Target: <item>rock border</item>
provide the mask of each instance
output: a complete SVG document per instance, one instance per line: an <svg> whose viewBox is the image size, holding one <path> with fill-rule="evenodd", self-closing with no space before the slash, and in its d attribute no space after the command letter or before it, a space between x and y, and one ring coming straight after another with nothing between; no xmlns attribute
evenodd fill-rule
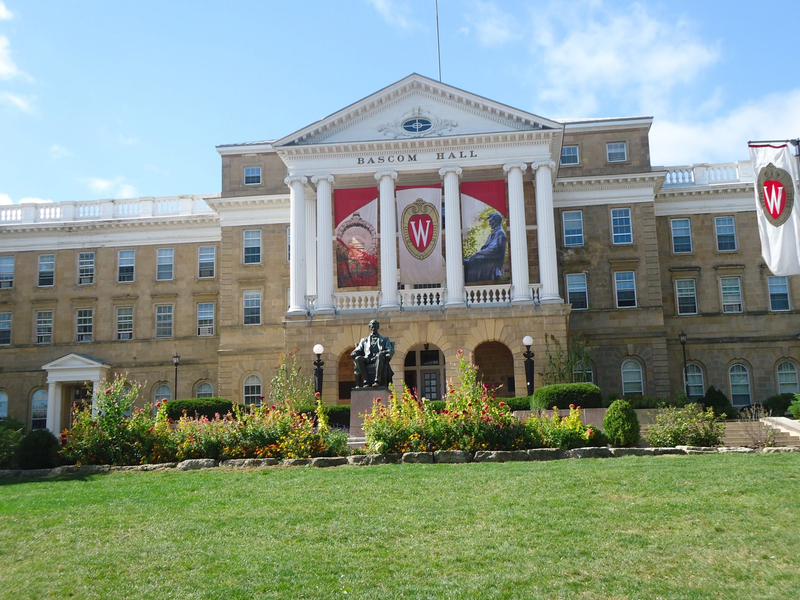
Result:
<svg viewBox="0 0 800 600"><path fill-rule="evenodd" d="M800 452L800 447L772 447L757 449L746 447L712 447L679 446L673 447L622 448L600 447L586 447L563 451L551 448L542 448L514 451L455 451L411 452L403 454L361 454L344 457L319 457L307 459L235 459L220 461L212 459L191 459L179 462L125 466L95 465L78 466L72 465L62 466L51 469L23 470L0 470L0 478L29 479L70 475L87 475L123 471L152 471L173 470L188 471L222 467L233 469L257 469L271 467L301 467L324 468L342 466L364 466L394 464L444 464L495 463L529 461L538 462L567 459L606 458L635 456L734 454L771 454Z"/></svg>

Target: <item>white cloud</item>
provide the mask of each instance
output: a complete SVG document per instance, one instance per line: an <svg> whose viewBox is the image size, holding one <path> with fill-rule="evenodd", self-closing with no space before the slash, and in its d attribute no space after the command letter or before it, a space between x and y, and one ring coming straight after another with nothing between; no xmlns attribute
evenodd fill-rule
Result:
<svg viewBox="0 0 800 600"><path fill-rule="evenodd" d="M0 193L0 206L13 204L13 201L10 196L6 194Z"/></svg>
<svg viewBox="0 0 800 600"><path fill-rule="evenodd" d="M19 204L44 203L53 203L53 200L34 197L27 197L20 199Z"/></svg>
<svg viewBox="0 0 800 600"><path fill-rule="evenodd" d="M407 3L394 0L367 0L369 4L373 7L386 22L401 29L406 30L410 29L413 25L408 16L410 9Z"/></svg>
<svg viewBox="0 0 800 600"><path fill-rule="evenodd" d="M0 1L0 21L5 20L11 20L14 16L12 12L6 7L4 3Z"/></svg>
<svg viewBox="0 0 800 600"><path fill-rule="evenodd" d="M52 158L58 160L63 158L72 157L73 153L64 147L57 144L52 144L49 149L49 152Z"/></svg>
<svg viewBox="0 0 800 600"><path fill-rule="evenodd" d="M125 182L125 177L118 176L113 179L106 179L94 177L82 179L89 189L93 192L119 199L124 198L132 198L138 196L138 190L133 186Z"/></svg>
<svg viewBox="0 0 800 600"><path fill-rule="evenodd" d="M137 144L139 143L139 139L135 137L127 137L121 134L119 134L119 142L124 145L132 145Z"/></svg>
<svg viewBox="0 0 800 600"><path fill-rule="evenodd" d="M117 190L114 197L120 199L125 198L134 198L138 196L138 192L135 187L129 184L121 184Z"/></svg>
<svg viewBox="0 0 800 600"><path fill-rule="evenodd" d="M34 112L33 106L30 99L21 96L7 91L2 91L0 94L0 103L8 104L24 112L31 114Z"/></svg>
<svg viewBox="0 0 800 600"><path fill-rule="evenodd" d="M518 30L516 17L499 9L491 2L479 1L473 3L470 9L465 16L468 26L460 29L461 33L468 33L474 31L480 44L489 47L502 45L510 41L517 40L522 37Z"/></svg>
<svg viewBox="0 0 800 600"><path fill-rule="evenodd" d="M23 74L17 67L11 57L10 42L6 36L0 34L0 80L9 80L15 77L23 75Z"/></svg>

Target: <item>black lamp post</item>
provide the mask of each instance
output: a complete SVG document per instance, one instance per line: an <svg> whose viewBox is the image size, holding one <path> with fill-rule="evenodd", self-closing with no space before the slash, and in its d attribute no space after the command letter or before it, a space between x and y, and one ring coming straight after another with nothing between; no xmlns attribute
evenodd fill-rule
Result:
<svg viewBox="0 0 800 600"><path fill-rule="evenodd" d="M178 367L180 363L180 357L176 351L172 358L174 366L174 387L173 391L174 397L177 401L177 393L178 371Z"/></svg>
<svg viewBox="0 0 800 600"><path fill-rule="evenodd" d="M534 391L534 359L533 361L534 354L531 350L531 346L533 342L532 337L528 335L523 338L523 344L527 348L523 355L525 362L526 383L527 389L527 393L530 397Z"/></svg>
<svg viewBox="0 0 800 600"><path fill-rule="evenodd" d="M313 352L317 357L313 364L315 365L314 376L314 384L315 394L317 393L321 395L323 384L323 368L324 363L321 359L321 355L324 351L324 347L320 344L316 344L313 348Z"/></svg>
<svg viewBox="0 0 800 600"><path fill-rule="evenodd" d="M687 334L682 331L679 335L679 340L682 346L683 356L683 374L685 393L688 400L689 397L689 390L687 374L686 344L687 340Z"/></svg>

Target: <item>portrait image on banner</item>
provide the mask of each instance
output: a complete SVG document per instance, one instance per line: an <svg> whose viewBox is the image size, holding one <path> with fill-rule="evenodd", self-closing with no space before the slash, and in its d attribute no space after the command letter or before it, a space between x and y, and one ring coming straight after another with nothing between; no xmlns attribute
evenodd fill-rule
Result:
<svg viewBox="0 0 800 600"><path fill-rule="evenodd" d="M399 254L400 277L401 283L410 285L433 284L441 284L443 280L443 270L444 266L441 247L441 185L408 188L398 187L396 194L397 218L400 233Z"/></svg>
<svg viewBox="0 0 800 600"><path fill-rule="evenodd" d="M334 189L334 221L336 246L337 283L339 288L354 287L377 287L379 278L378 273L378 195L377 187L371 188Z"/></svg>
<svg viewBox="0 0 800 600"><path fill-rule="evenodd" d="M510 256L507 233L508 229L508 212L506 194L506 182L502 180L477 182L462 182L460 186L461 195L462 243L465 283L507 283L511 279Z"/></svg>

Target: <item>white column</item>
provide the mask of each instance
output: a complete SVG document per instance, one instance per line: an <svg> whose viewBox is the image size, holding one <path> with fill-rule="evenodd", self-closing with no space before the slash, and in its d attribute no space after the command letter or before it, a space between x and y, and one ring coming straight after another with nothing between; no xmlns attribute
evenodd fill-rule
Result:
<svg viewBox="0 0 800 600"><path fill-rule="evenodd" d="M439 170L439 175L444 179L446 263L446 299L445 308L459 308L465 306L464 295L464 274L461 231L461 221L459 183L459 177L463 170L457 166L446 166Z"/></svg>
<svg viewBox="0 0 800 600"><path fill-rule="evenodd" d="M334 312L333 299L333 258L332 239L333 235L332 212L332 184L335 178L330 175L316 175L310 180L317 185L317 296L314 312L318 314L330 314Z"/></svg>
<svg viewBox="0 0 800 600"><path fill-rule="evenodd" d="M93 417L97 417L97 408L95 400L95 391L101 389L101 380L96 380L92 382L92 385L91 412ZM174 398L175 392L174 388L172 392Z"/></svg>
<svg viewBox="0 0 800 600"><path fill-rule="evenodd" d="M552 174L556 164L552 161L538 163L534 163L530 166L535 172L535 193L540 281L542 287L540 291L540 303L563 303L563 299L559 296L556 245L554 219Z"/></svg>
<svg viewBox="0 0 800 600"><path fill-rule="evenodd" d="M51 432L57 436L60 434L61 426L61 403L62 385L60 382L52 383L48 383L48 400L46 420L46 426Z"/></svg>
<svg viewBox="0 0 800 600"><path fill-rule="evenodd" d="M305 298L306 292L306 243L305 216L306 206L304 186L307 182L307 178L300 176L290 176L284 180L290 189L290 305L286 315L307 315L307 310Z"/></svg>
<svg viewBox="0 0 800 600"><path fill-rule="evenodd" d="M306 236L306 295L313 296L317 295L316 275L317 265L316 242L316 216L317 208L315 199L306 198L306 214L305 218ZM306 302L303 306L307 306Z"/></svg>
<svg viewBox="0 0 800 600"><path fill-rule="evenodd" d="M380 251L381 279L381 310L399 310L397 290L397 262L395 188L394 181L398 174L394 171L375 172L375 177L379 184Z"/></svg>
<svg viewBox="0 0 800 600"><path fill-rule="evenodd" d="M512 304L523 304L533 302L530 291L524 198L523 173L526 168L526 163L509 163L502 168L507 172L508 184L509 212L510 248L512 279Z"/></svg>

